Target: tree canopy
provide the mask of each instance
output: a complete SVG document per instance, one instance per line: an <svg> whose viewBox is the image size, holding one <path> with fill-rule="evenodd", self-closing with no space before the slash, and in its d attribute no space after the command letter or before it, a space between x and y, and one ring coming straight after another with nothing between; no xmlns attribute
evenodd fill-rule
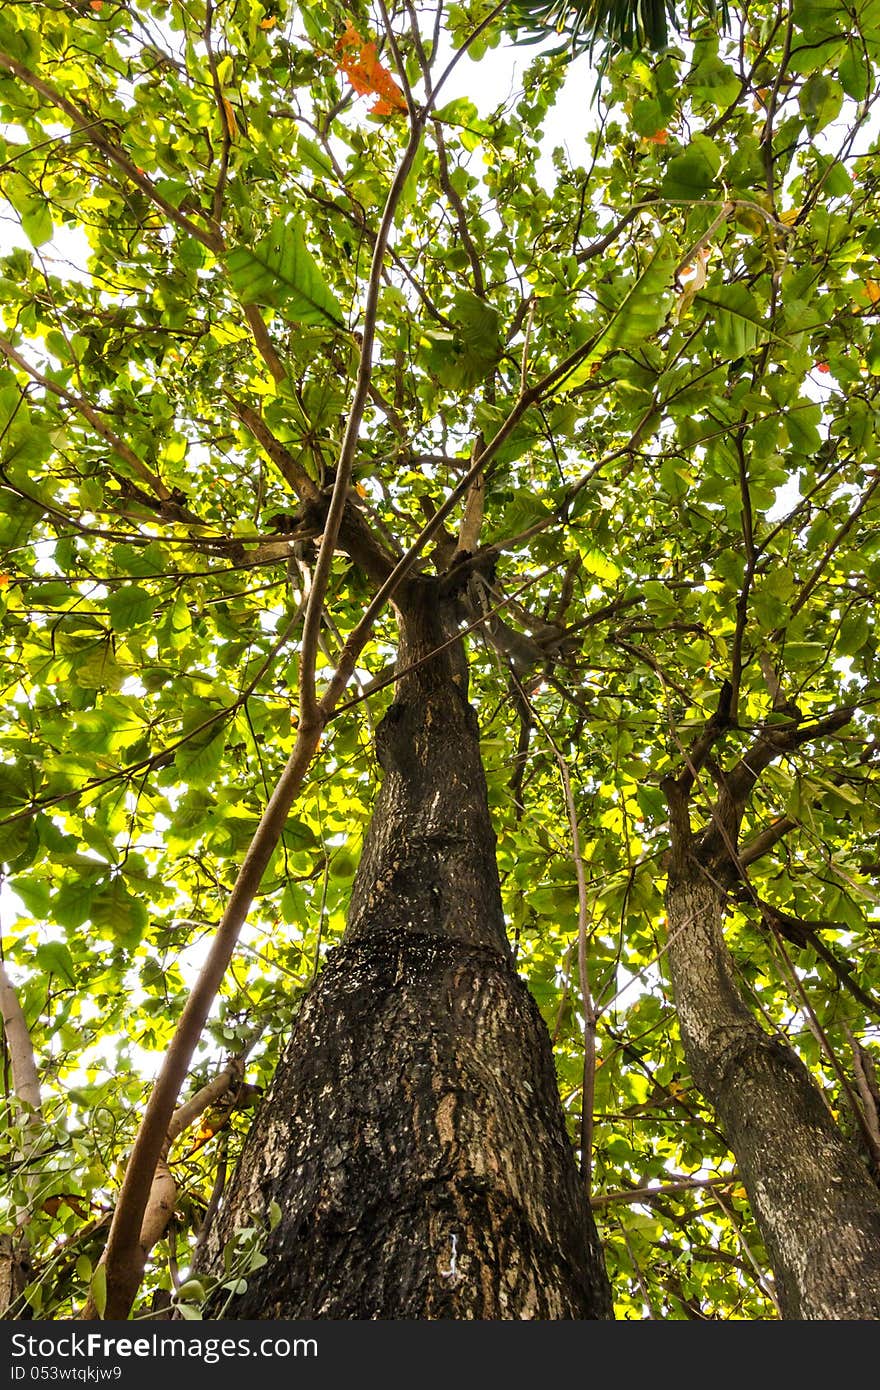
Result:
<svg viewBox="0 0 880 1390"><path fill-rule="evenodd" d="M780 739L745 800L725 930L753 1013L794 1045L868 1164L880 1162L878 883L877 589L880 584L880 196L877 131L880 0L765 0L698 17L658 53L617 52L597 80L586 58L522 47L516 88L493 110L480 100L481 73L511 44L504 3L288 5L278 0L41 0L6 4L0 17L0 180L13 247L3 254L0 395L2 947L6 1044L3 1193L8 1212L26 1213L30 1268L12 1313L68 1317L87 1297L147 1093L273 790L304 729L322 737L260 884L189 1073L185 1097L225 1071L248 1081L231 1108L204 1109L170 1149L176 1216L154 1251L138 1306L181 1286L196 1234L302 999L339 934L378 780L371 736L390 698L396 634L391 605L370 601L402 555L467 590L471 695L479 713L506 919L518 966L549 1026L572 1143L592 1149L591 1193L620 1317L760 1319L777 1316L767 1259L727 1142L684 1062L664 954L671 780L689 774L693 828L711 827L716 791L764 735ZM581 120L547 156L544 134L568 73L583 75ZM38 1070L39 1090L14 1085L15 999ZM450 96L446 75L470 62L474 96ZM184 1284L178 1301L195 1317L202 1290Z"/></svg>

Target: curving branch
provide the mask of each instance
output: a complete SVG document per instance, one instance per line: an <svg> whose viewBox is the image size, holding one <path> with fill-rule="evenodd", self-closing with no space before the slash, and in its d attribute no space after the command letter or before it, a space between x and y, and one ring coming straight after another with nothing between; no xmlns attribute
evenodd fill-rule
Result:
<svg viewBox="0 0 880 1390"><path fill-rule="evenodd" d="M80 414L92 427L95 431L151 490L160 501L167 502L172 495L160 478L151 471L131 448L112 431L102 418L100 413L89 402L69 391L47 377L25 359L8 340L0 335L0 352L45 390L55 396ZM191 516L189 520L198 520Z"/></svg>

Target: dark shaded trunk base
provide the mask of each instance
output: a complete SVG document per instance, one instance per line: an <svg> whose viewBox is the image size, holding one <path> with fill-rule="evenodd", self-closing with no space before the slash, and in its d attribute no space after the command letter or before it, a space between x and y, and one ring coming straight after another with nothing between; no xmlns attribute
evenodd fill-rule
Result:
<svg viewBox="0 0 880 1390"><path fill-rule="evenodd" d="M435 934L374 931L335 950L297 1019L292 1038L253 1127L204 1263L214 1274L222 1271L221 1247L238 1227L265 1222L272 1202L279 1204L282 1218L263 1246L268 1263L248 1277L248 1291L233 1298L224 1316L237 1318L466 1319L582 1319L610 1317L610 1296L593 1223L580 1189L559 1101L549 1039L535 1004L508 962L497 951Z"/></svg>

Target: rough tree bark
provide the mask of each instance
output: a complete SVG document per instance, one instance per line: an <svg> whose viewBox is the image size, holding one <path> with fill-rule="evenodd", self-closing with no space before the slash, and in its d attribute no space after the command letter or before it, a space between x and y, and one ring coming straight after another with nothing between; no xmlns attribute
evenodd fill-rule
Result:
<svg viewBox="0 0 880 1390"><path fill-rule="evenodd" d="M680 1030L693 1077L716 1112L734 1154L773 1268L782 1316L788 1319L880 1319L880 1192L856 1152L842 1134L807 1069L786 1042L763 1031L742 998L722 929L723 899L716 873L706 872L696 856L675 852L667 896L669 940L668 952Z"/></svg>
<svg viewBox="0 0 880 1390"><path fill-rule="evenodd" d="M505 932L476 715L467 700L467 667L460 639L442 648L455 630L430 580L416 580L398 600L401 637L395 698L377 733L376 752L384 777L352 893L347 929L296 1019L290 1042L255 1122L201 1267L220 1274L222 1249L236 1229L264 1219L273 1200L283 1215L262 1249L269 1259L225 1309L233 1318L482 1319L592 1319L611 1317L610 1294L595 1228L579 1182L559 1100L549 1038L536 1006L513 968Z"/></svg>

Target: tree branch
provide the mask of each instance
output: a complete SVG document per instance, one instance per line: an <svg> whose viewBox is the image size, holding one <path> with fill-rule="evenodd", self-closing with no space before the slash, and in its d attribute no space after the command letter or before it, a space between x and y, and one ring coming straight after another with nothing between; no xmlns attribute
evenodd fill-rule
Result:
<svg viewBox="0 0 880 1390"><path fill-rule="evenodd" d="M590 1200L591 1207L595 1210L615 1203L639 1204L664 1197L672 1193L694 1190L729 1187L738 1184L739 1178L735 1175L709 1179L685 1178L655 1187L646 1186L638 1188L620 1190L593 1196Z"/></svg>
<svg viewBox="0 0 880 1390"><path fill-rule="evenodd" d="M808 921L785 912L750 893L749 900L755 902L761 913L765 925L772 923L775 928L786 940L802 949L811 948L828 966L839 982L870 1013L880 1020L880 1002L860 986L848 962L840 960L837 955L819 936L819 930L842 930L841 924L828 921Z"/></svg>
<svg viewBox="0 0 880 1390"><path fill-rule="evenodd" d="M260 414L245 402L239 400L229 392L224 391L226 398L230 403L237 417L247 428L279 471L286 482L301 502L317 502L321 497L320 489L295 457L277 438L265 422Z"/></svg>
<svg viewBox="0 0 880 1390"><path fill-rule="evenodd" d="M338 459L335 479L323 537L316 561L311 589L305 615L300 658L300 724L309 727L321 723L323 711L318 705L315 684L315 671L322 612L335 546L348 500L348 490L372 374L372 360L384 258L398 204L421 141L424 129L424 117L412 122L408 142L388 193L374 247L366 298L357 378Z"/></svg>
<svg viewBox="0 0 880 1390"><path fill-rule="evenodd" d="M218 255L224 250L223 240L215 230L207 230L193 222L158 191L150 179L135 166L104 133L102 129L108 123L86 117L75 104L52 87L12 56L0 51L0 67L9 72L25 85L66 114L76 128L132 183L141 190L154 205L161 209L171 222Z"/></svg>
<svg viewBox="0 0 880 1390"><path fill-rule="evenodd" d="M768 827L756 835L739 850L739 861L745 868L757 861L770 851L782 838L799 825L798 821L790 817L784 816L778 818Z"/></svg>
<svg viewBox="0 0 880 1390"><path fill-rule="evenodd" d="M780 756L816 739L833 735L852 720L856 707L842 707L824 718L805 726L793 722L787 725L772 725L765 728L748 751L725 777L727 793L736 808L741 811L749 794L765 769Z"/></svg>
<svg viewBox="0 0 880 1390"><path fill-rule="evenodd" d="M171 495L169 490L158 476L153 474L133 450L106 425L98 411L86 401L48 378L28 362L8 340L0 335L0 353L26 373L36 383L74 409L90 424L95 431L151 490L160 501L167 502Z"/></svg>

